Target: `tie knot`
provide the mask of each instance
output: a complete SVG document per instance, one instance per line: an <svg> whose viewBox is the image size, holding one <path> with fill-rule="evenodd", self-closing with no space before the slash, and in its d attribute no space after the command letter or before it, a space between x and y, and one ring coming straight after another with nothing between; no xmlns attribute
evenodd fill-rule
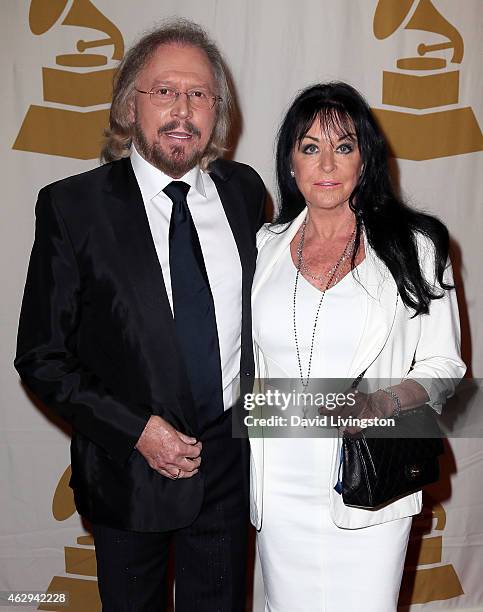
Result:
<svg viewBox="0 0 483 612"><path fill-rule="evenodd" d="M174 202L185 202L188 193L190 189L190 185L182 181L171 181L163 190L166 195Z"/></svg>

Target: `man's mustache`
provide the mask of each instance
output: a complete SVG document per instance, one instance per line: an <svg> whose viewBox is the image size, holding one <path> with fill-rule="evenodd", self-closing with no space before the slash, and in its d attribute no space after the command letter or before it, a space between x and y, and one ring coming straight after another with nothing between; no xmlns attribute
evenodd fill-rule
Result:
<svg viewBox="0 0 483 612"><path fill-rule="evenodd" d="M174 120L158 128L158 135L161 135L162 133L169 132L173 131L181 127L181 122ZM198 137L201 137L201 133L199 129L192 123L187 120L183 122L183 131Z"/></svg>

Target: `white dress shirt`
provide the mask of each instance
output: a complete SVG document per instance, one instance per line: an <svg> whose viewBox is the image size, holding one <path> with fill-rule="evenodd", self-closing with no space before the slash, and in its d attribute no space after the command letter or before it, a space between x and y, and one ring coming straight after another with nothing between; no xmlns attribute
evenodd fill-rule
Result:
<svg viewBox="0 0 483 612"><path fill-rule="evenodd" d="M236 398L236 380L239 376L241 345L242 294L241 290L242 282L241 264L237 247L214 182L209 175L197 166L179 179L173 179L146 161L133 146L131 154L131 162L142 196L151 232L162 271L169 302L173 310L169 258L169 229L172 207L172 202L163 190L172 180L180 180L190 185L187 202L199 237L214 303L219 342L222 375L223 397L225 410L232 406Z"/></svg>

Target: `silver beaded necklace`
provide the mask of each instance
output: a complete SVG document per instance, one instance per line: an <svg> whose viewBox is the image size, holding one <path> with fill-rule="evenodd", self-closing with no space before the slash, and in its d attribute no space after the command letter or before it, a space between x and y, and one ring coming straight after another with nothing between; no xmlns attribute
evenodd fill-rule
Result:
<svg viewBox="0 0 483 612"><path fill-rule="evenodd" d="M316 331L320 312L326 291L330 286L334 278L339 279L336 275L341 265L349 256L353 249L355 241L355 227L340 257L334 266L327 272L328 280L323 290L317 307L312 332L307 372L307 376L304 379L297 331L296 316L296 307L298 284L300 274L302 270L303 252L307 222L305 217L302 227L300 239L297 248L297 270L295 280L293 298L293 325L295 345L301 383L305 392L309 384L312 362ZM318 277L310 276L315 280L321 282ZM306 415L306 408L303 413L304 419Z"/></svg>
<svg viewBox="0 0 483 612"><path fill-rule="evenodd" d="M355 230L354 230L343 252L341 257L336 264L329 269L326 273L321 272L318 274L313 273L308 267L301 252L300 257L300 269L303 274L320 283L323 283L324 278L334 280L334 284L339 281L339 275L336 273L350 255L355 242Z"/></svg>

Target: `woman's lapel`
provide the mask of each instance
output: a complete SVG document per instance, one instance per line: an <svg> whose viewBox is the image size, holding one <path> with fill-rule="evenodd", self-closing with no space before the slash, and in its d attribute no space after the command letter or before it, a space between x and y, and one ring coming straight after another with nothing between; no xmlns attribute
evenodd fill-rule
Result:
<svg viewBox="0 0 483 612"><path fill-rule="evenodd" d="M365 322L359 345L355 353L349 369L348 377L355 378L363 372L373 363L384 347L394 324L398 301L398 293L397 286L387 267L377 256L368 243L365 237L366 260L365 273L361 280L367 293L367 302Z"/></svg>
<svg viewBox="0 0 483 612"><path fill-rule="evenodd" d="M256 270L253 283L252 294L252 300L256 295L269 276L273 268L290 244L304 220L307 213L306 207L292 222L288 228L277 235L277 230L274 230L274 234L260 251L258 257Z"/></svg>

